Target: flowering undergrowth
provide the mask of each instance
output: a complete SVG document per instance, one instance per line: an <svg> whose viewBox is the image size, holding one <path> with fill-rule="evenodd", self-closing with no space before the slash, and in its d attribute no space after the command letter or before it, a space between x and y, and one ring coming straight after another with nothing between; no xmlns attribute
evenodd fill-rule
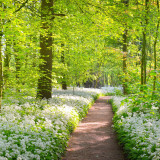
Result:
<svg viewBox="0 0 160 160"><path fill-rule="evenodd" d="M102 87L102 90L105 91L106 95L111 95L109 96L114 95L123 95L122 90L123 92L123 88L120 86L118 87L109 86L105 87Z"/></svg>
<svg viewBox="0 0 160 160"><path fill-rule="evenodd" d="M18 100L13 99L12 103L4 101L2 109L2 113L0 115L0 160L46 160L56 160L60 159L67 145L67 142L69 138L69 134L74 130L80 120L86 115L89 108L93 102L98 96L101 93L100 90L88 89L77 89L73 94L71 90L67 91L54 90L52 99L48 100L43 100L39 101L31 97L28 97L24 99Z"/></svg>
<svg viewBox="0 0 160 160"><path fill-rule="evenodd" d="M113 96L113 110L115 113L113 120L114 120L114 127L118 134L118 139L119 137L120 142L124 147L124 149L127 154L129 159L134 160L160 160L160 121L158 111L157 113L158 108L153 104L152 103L152 107L145 109L144 110L143 105L139 106L135 106L133 107L131 100L127 103L122 103L121 105L121 101L123 102L124 98L115 96L114 98Z"/></svg>

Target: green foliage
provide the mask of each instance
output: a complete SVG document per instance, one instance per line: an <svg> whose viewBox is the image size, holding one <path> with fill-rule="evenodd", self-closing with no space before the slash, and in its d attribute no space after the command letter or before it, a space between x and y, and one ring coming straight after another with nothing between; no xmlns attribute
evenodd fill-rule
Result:
<svg viewBox="0 0 160 160"><path fill-rule="evenodd" d="M153 94L152 90L153 89L148 86L144 86L143 88L143 92L139 92L136 94L131 95L123 101L126 102L127 102L131 111L134 112L146 112L144 113L152 112L152 108L153 109L153 113L154 112L159 110L159 106L160 102L159 100L160 98L158 94Z"/></svg>
<svg viewBox="0 0 160 160"><path fill-rule="evenodd" d="M55 16L49 23L53 25L52 31L54 40L53 47L53 69L52 73L53 77L53 86L56 86L62 83L64 76L67 84L74 86L78 84L83 85L87 80L95 81L97 84L93 87L99 87L99 85L112 85L114 86L122 84L126 79L127 90L129 94L137 93L137 85L140 81L140 71L143 28L145 24L145 16L147 16L151 19L146 27L147 33L147 48L148 52L147 63L147 84L152 85L154 76L157 76L156 85L156 90L158 90L159 74L159 42L157 42L157 70L154 69L154 58L152 52L157 28L158 12L156 3L150 3L148 16L144 11L145 5L142 0L137 4L130 2L128 7L126 8L124 4L119 1L114 2L110 1L106 2L102 0L100 4L98 1L69 1L55 2L53 9ZM13 6L12 1L8 0L2 3L1 11L1 17L4 21L3 28L3 46L4 54L3 61L4 65L3 69L4 75L4 92L8 92L5 90L14 86L18 92L20 90L25 93L21 88L26 88L29 92L29 90L37 87L37 81L40 75L39 70L39 64L43 63L39 59L40 42L39 35L43 32L41 28L40 9L40 2L31 1L21 2L16 1ZM128 27L128 44L127 63L126 74L123 73L122 68L122 60L123 55L122 51L123 39L124 30ZM61 63L61 55L62 51L64 52L65 64ZM8 54L10 59L5 58ZM64 47L60 46L64 43Z"/></svg>

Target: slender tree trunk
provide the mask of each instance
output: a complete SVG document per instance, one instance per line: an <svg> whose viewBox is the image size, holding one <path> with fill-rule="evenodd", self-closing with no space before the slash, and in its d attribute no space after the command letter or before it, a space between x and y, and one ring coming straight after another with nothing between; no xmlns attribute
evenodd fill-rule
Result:
<svg viewBox="0 0 160 160"><path fill-rule="evenodd" d="M106 84L108 87L109 83L109 78L107 77L109 77L107 72L106 75Z"/></svg>
<svg viewBox="0 0 160 160"><path fill-rule="evenodd" d="M16 87L17 85L16 91L19 92L20 92L20 67L21 69L20 59L17 54L16 56L15 54L15 58L16 72Z"/></svg>
<svg viewBox="0 0 160 160"><path fill-rule="evenodd" d="M19 82L19 81L20 75L19 77L20 72L20 68L21 68L20 64L20 60L18 56L19 55L15 55L15 59L16 67L16 79L18 84Z"/></svg>
<svg viewBox="0 0 160 160"><path fill-rule="evenodd" d="M67 86L66 77L66 73L63 72L62 75L62 88L63 90L67 90ZM65 60L64 49L61 53L61 61L65 67ZM61 44L62 49L64 46L64 44Z"/></svg>
<svg viewBox="0 0 160 160"><path fill-rule="evenodd" d="M147 84L146 83L146 28L143 32L143 39L142 50L141 65L141 85Z"/></svg>
<svg viewBox="0 0 160 160"><path fill-rule="evenodd" d="M123 90L123 94L127 94L127 83L126 85L127 81L127 77L126 79L127 70L126 72L127 68L127 29L125 29L123 36L123 71L124 75Z"/></svg>
<svg viewBox="0 0 160 160"><path fill-rule="evenodd" d="M8 44L6 44L6 49L4 60L4 66L8 72L9 68L9 65L10 57L8 53L8 49L7 48L8 48ZM5 76L8 78L8 75Z"/></svg>
<svg viewBox="0 0 160 160"><path fill-rule="evenodd" d="M3 81L2 68L2 34L3 36L2 31L0 31L1 32L0 35L0 113L1 111L2 97L3 85Z"/></svg>
<svg viewBox="0 0 160 160"><path fill-rule="evenodd" d="M8 85L9 81L8 79L9 77L9 68L10 56L11 52L10 54L11 45L7 40L6 43L6 49L4 55L4 69L3 78L5 90L7 88L9 84Z"/></svg>
<svg viewBox="0 0 160 160"><path fill-rule="evenodd" d="M157 41L159 33L159 29L160 19L159 17L158 20L156 31L156 34L154 42L154 71L156 71L157 67L157 55L156 51ZM156 89L156 81L157 77L158 76L154 75L153 84L153 94L152 94L153 96ZM159 7L159 0L157 0L157 4L158 14L158 16L160 12Z"/></svg>
<svg viewBox="0 0 160 160"><path fill-rule="evenodd" d="M154 45L154 71L156 71L157 67L157 59L156 48L157 42L157 38L158 34L155 38ZM156 75L154 75L153 84L153 93L156 89L156 79L157 79ZM159 28L159 22L158 20L157 29ZM158 33L158 30L157 31Z"/></svg>
<svg viewBox="0 0 160 160"><path fill-rule="evenodd" d="M123 89L123 94L127 94L127 77L126 79L127 73L127 42L128 34L127 36L128 33L127 24L126 22L124 28L125 26L125 28L123 36L123 72L124 76ZM122 4L123 2L126 8L127 7L129 6L129 0L122 0Z"/></svg>
<svg viewBox="0 0 160 160"><path fill-rule="evenodd" d="M143 91L143 85L147 84L146 83L146 77L147 77L146 73L147 59L146 61L147 53L146 54L147 45L146 34L147 30L148 18L149 4L148 5L149 1L150 0L145 0L145 20L144 24L143 37L142 49L141 64L141 84L142 88L141 86L141 91Z"/></svg>
<svg viewBox="0 0 160 160"><path fill-rule="evenodd" d="M3 29L3 21L1 13L0 16L0 113L1 111L2 106L1 108L2 104L2 99L3 85L3 81L2 66L2 43ZM0 2L0 9L2 6L2 2Z"/></svg>
<svg viewBox="0 0 160 160"><path fill-rule="evenodd" d="M44 98L48 99L52 97L52 56L53 58L52 53L53 42L52 35L52 30L53 12L53 0L42 0L41 3L41 25L40 44L40 59L44 60L43 61L43 63L39 65L40 73L40 77L38 81L37 98L43 99ZM45 35L44 33L45 31Z"/></svg>
<svg viewBox="0 0 160 160"><path fill-rule="evenodd" d="M19 50L19 48L16 43L16 40L14 40L13 46L15 54L15 64L16 70L15 74L16 78L16 91L19 92L20 92L20 70L21 66L20 59L18 54Z"/></svg>

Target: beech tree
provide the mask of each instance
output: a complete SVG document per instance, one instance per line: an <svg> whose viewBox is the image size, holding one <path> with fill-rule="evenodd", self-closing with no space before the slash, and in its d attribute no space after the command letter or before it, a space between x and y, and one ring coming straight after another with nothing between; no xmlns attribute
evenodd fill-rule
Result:
<svg viewBox="0 0 160 160"><path fill-rule="evenodd" d="M52 68L53 48L52 50L53 45L52 28L53 24L52 20L54 19L53 10L53 0L42 0L41 3L41 24L40 43L40 59L44 60L43 61L39 68L40 68L40 77L38 81L37 97L41 99L45 98L47 99L51 98L52 90Z"/></svg>
<svg viewBox="0 0 160 160"><path fill-rule="evenodd" d="M127 70L126 72L127 65L127 61L126 63L127 59L127 54L128 48L127 50L128 46L127 48L128 44L128 39L127 41L128 37L127 39L128 35L128 32L127 34L128 30L128 27L127 22L124 22L124 26L123 41L123 68L124 78L123 89L123 93L126 94L127 94L127 81L126 76L127 72L126 74ZM125 0L121 2L125 3L124 4L125 8L125 13L126 15L128 4L129 6L129 0Z"/></svg>
<svg viewBox="0 0 160 160"><path fill-rule="evenodd" d="M3 82L2 68L2 38L3 34L2 27L0 27L0 109L1 111L1 106L2 96ZM0 14L0 26L4 25L2 23L2 17ZM0 4L0 9L2 6L2 4Z"/></svg>
<svg viewBox="0 0 160 160"><path fill-rule="evenodd" d="M153 96L156 89L156 86L157 72L156 73L157 67L157 42L159 34L159 30L160 20L159 15L158 18L158 19L156 27L156 31L154 43L154 72L153 87ZM157 9L158 15L160 14L159 1L157 0Z"/></svg>
<svg viewBox="0 0 160 160"><path fill-rule="evenodd" d="M146 83L146 74L147 66L146 62L147 63L146 59L147 53L147 36L146 38L147 34L147 30L148 20L149 4L149 0L145 0L145 4L144 17L144 22L142 22L143 28L143 35L142 46L142 50L141 65L141 85L145 85Z"/></svg>

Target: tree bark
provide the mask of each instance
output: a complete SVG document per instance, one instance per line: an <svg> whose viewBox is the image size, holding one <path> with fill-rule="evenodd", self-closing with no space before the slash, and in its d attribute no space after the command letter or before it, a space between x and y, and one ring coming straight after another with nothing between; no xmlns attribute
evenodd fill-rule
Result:
<svg viewBox="0 0 160 160"><path fill-rule="evenodd" d="M3 81L2 66L2 42L3 30L3 26L2 28L3 24L3 20L1 16L2 16L0 13L0 113L1 111L2 106L1 108L2 104L2 99L3 85ZM2 2L0 2L0 7L2 7Z"/></svg>
<svg viewBox="0 0 160 160"><path fill-rule="evenodd" d="M156 49L158 36L159 34L159 30L160 18L158 17L157 27L156 30L156 34L154 42L154 71L156 71L157 67L157 54ZM156 81L157 77L158 76L154 75L153 84L153 94L152 94L153 96L156 89ZM160 12L159 7L159 0L157 0L157 4L158 14L158 16Z"/></svg>
<svg viewBox="0 0 160 160"><path fill-rule="evenodd" d="M40 59L44 60L43 61L43 63L39 65L40 73L40 77L38 81L37 98L43 99L44 98L48 99L52 97L52 56L53 39L52 36L52 23L51 19L53 18L53 0L42 0L41 3L41 25L40 44Z"/></svg>
<svg viewBox="0 0 160 160"><path fill-rule="evenodd" d="M1 30L0 37L0 113L1 111L2 98L3 84L3 80L2 67L2 35L3 35Z"/></svg>
<svg viewBox="0 0 160 160"><path fill-rule="evenodd" d="M126 95L127 93L127 77L126 79L127 73L127 46L128 42L127 41L128 36L127 33L128 35L127 23L127 21L124 26L125 28L123 36L123 72L124 76L123 89L123 94ZM123 2L126 8L127 7L129 6L129 0L122 0L122 4Z"/></svg>
<svg viewBox="0 0 160 160"><path fill-rule="evenodd" d="M16 87L17 85L16 91L19 92L20 92L20 67L21 69L20 59L17 54L16 56L15 54L15 59L16 73Z"/></svg>
<svg viewBox="0 0 160 160"><path fill-rule="evenodd" d="M7 39L6 44L6 49L4 55L4 67L3 72L4 70L3 74L3 78L5 90L7 88L9 84L9 79L8 81L9 75L9 66L10 58L11 52L10 54L11 45L8 41Z"/></svg>
<svg viewBox="0 0 160 160"><path fill-rule="evenodd" d="M147 50L146 52L147 44L146 35L147 29L148 19L147 15L148 17L149 5L149 0L145 0L145 20L144 24L143 37L142 49L141 64L141 91L143 91L143 84L144 86L147 82L146 81L146 77L147 77L146 73L147 59L146 61L147 53L146 54Z"/></svg>
<svg viewBox="0 0 160 160"><path fill-rule="evenodd" d="M126 79L127 70L126 72L127 68L127 29L125 29L123 36L123 71L124 75L123 90L123 94L125 94L126 96L127 92L127 83L126 85L127 81L127 77Z"/></svg>
<svg viewBox="0 0 160 160"><path fill-rule="evenodd" d="M67 86L66 77L66 73L63 72L62 75L62 88L63 90L67 90ZM62 50L61 55L61 61L65 67L65 58L64 51ZM64 46L64 44L61 44L62 49L63 48Z"/></svg>
<svg viewBox="0 0 160 160"><path fill-rule="evenodd" d="M146 83L146 28L143 32L143 40L142 49L141 64L141 85L147 84Z"/></svg>

